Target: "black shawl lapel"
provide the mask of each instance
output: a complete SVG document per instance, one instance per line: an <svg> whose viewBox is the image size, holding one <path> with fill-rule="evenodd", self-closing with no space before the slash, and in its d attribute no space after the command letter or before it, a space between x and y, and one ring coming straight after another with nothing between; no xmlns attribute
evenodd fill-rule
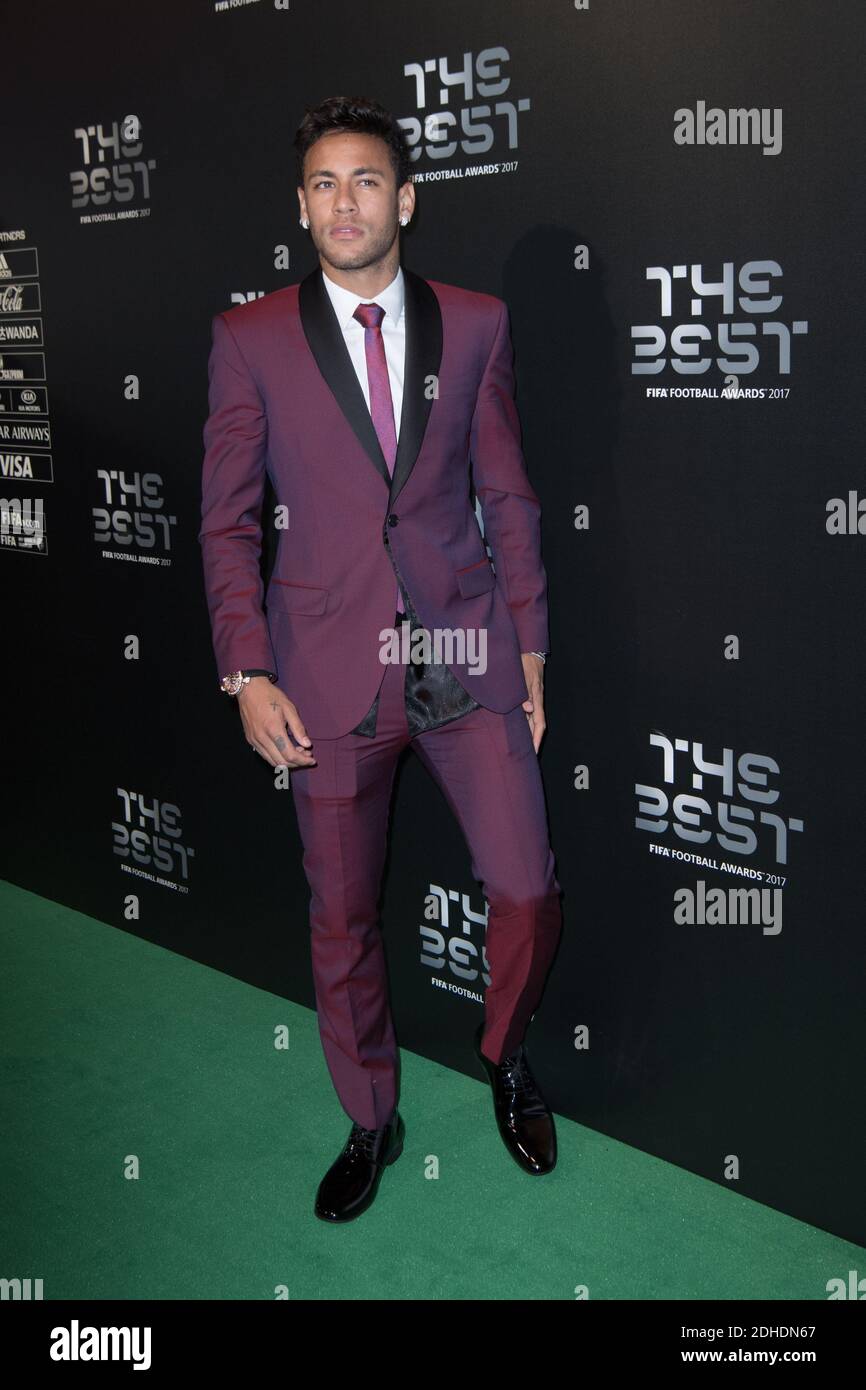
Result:
<svg viewBox="0 0 866 1390"><path fill-rule="evenodd" d="M406 345L402 411L393 479L391 478L358 380L323 279L320 265L299 283L298 303L302 327L316 364L371 462L389 487L388 510L392 510L395 499L409 477L421 447L433 398L428 389L429 377L438 377L442 355L443 335L440 305L434 292L425 279L404 268Z"/></svg>

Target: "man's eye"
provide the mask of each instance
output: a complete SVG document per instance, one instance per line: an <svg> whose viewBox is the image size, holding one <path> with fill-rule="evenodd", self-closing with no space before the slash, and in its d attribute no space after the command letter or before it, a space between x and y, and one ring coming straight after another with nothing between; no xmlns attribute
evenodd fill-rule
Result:
<svg viewBox="0 0 866 1390"><path fill-rule="evenodd" d="M313 185L316 189L321 188L327 185L331 184L332 180L319 180ZM375 186L376 182L375 178L363 178L358 182L368 183Z"/></svg>

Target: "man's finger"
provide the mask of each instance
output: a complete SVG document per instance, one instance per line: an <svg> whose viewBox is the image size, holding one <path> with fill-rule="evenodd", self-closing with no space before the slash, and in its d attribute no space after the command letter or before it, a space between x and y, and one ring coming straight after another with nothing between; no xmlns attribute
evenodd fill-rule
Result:
<svg viewBox="0 0 866 1390"><path fill-rule="evenodd" d="M305 748L296 747L286 733L279 733L268 730L267 735L269 742L276 751L277 765L282 764L290 766L308 766L314 764L316 760L312 751Z"/></svg>
<svg viewBox="0 0 866 1390"><path fill-rule="evenodd" d="M295 707L287 704L282 711L285 720L296 743L307 747L312 743L300 718Z"/></svg>

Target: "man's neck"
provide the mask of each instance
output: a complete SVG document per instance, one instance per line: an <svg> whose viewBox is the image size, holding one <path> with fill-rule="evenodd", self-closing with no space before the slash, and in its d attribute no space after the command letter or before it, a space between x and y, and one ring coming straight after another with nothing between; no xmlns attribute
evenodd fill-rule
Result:
<svg viewBox="0 0 866 1390"><path fill-rule="evenodd" d="M378 266L369 266L357 271L334 268L320 259L320 265L323 273L333 282L355 294L364 300L371 300L391 284L400 269L399 258L389 264L383 263Z"/></svg>

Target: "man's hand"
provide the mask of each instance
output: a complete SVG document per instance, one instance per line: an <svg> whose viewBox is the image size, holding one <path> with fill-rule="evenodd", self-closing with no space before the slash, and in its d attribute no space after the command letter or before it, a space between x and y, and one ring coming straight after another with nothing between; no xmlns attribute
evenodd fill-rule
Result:
<svg viewBox="0 0 866 1390"><path fill-rule="evenodd" d="M543 699L543 681L544 661L533 653L521 653L528 694L528 698L523 703L522 707L526 711L536 755L546 727Z"/></svg>
<svg viewBox="0 0 866 1390"><path fill-rule="evenodd" d="M306 732L295 705L267 676L253 676L237 696L247 742L274 767L286 766L292 769L315 765L316 759L311 751L312 743ZM305 745L296 748L295 743ZM287 736L287 727L292 737Z"/></svg>

